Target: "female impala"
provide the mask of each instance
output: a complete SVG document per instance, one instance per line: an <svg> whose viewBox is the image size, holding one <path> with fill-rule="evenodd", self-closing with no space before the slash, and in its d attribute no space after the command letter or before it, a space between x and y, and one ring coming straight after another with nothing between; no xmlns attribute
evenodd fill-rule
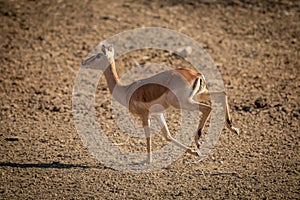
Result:
<svg viewBox="0 0 300 200"><path fill-rule="evenodd" d="M137 115L141 118L146 137L147 149L148 156L146 162L150 163L152 159L151 152L151 141L149 124L149 115L154 112L159 114L155 115L162 128L163 135L167 141L172 141L176 145L187 150L191 155L198 155L196 151L182 144L172 137L168 129L163 113L164 110L171 106L179 109L194 110L198 110L203 113L202 119L199 124L198 130L198 134L195 135L195 142L199 149L199 143L198 141L204 128L204 126L211 112L211 107L193 100L194 95L198 95L201 100L210 100L210 96L208 90L207 90L204 76L200 73L190 69L179 68L162 72L151 77L134 82L128 85L122 85L118 76L116 69L114 57L114 50L111 44L101 44L102 52L88 58L82 62L82 67L92 68L96 68L103 71L110 91L114 98L123 105L128 107L130 112ZM227 99L225 99L226 107L226 127L230 129L234 133L238 134L238 130L232 126L227 103Z"/></svg>

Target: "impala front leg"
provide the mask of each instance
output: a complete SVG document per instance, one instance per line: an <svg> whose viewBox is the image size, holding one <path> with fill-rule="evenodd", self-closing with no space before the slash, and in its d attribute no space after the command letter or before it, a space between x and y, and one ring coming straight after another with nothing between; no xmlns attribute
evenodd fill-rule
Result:
<svg viewBox="0 0 300 200"><path fill-rule="evenodd" d="M152 162L152 158L151 143L150 126L149 115L148 114L141 117L142 121L145 134L146 138L147 152L147 158L145 162L146 163L148 164Z"/></svg>
<svg viewBox="0 0 300 200"><path fill-rule="evenodd" d="M162 129L162 131L163 135L166 140L174 143L175 145L184 149L188 151L187 152L193 155L198 156L198 155L197 151L195 151L188 147L184 145L171 136L171 135L167 126L167 124L164 117L162 113L158 114L160 115L155 115L155 117L157 120L159 124Z"/></svg>

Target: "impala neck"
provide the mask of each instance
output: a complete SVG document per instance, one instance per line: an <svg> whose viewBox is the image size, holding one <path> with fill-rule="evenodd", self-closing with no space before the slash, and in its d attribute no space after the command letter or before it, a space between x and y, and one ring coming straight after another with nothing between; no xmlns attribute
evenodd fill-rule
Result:
<svg viewBox="0 0 300 200"><path fill-rule="evenodd" d="M113 61L109 61L110 64L109 65L104 72L105 77L108 85L109 91L110 89L111 94L113 94L113 90L114 90L116 86L121 85L120 82L115 66L115 62Z"/></svg>
<svg viewBox="0 0 300 200"><path fill-rule="evenodd" d="M120 103L124 105L126 105L126 102L124 101L126 98L126 93L125 86L122 85L116 70L115 63L115 61L114 60L110 60L109 63L109 65L104 72L104 75L106 79L108 86L110 92L115 99Z"/></svg>

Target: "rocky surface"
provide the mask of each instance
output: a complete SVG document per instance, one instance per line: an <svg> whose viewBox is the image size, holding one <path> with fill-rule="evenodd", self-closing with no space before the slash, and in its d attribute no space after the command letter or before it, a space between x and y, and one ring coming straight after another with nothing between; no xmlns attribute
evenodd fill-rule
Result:
<svg viewBox="0 0 300 200"><path fill-rule="evenodd" d="M300 176L299 165L300 67L299 53L300 49L300 5L298 1L275 0L259 1L224 1L220 0L208 1L115 1L111 2L87 0L73 1L47 1L22 0L18 1L0 1L0 25L1 29L0 76L0 199L144 199L151 198L176 199L299 199L299 184ZM196 40L211 55L222 75L227 93L234 125L241 129L240 135L233 135L228 130L224 130L216 146L207 159L200 163L192 156L185 154L172 164L159 170L148 173L131 173L114 170L102 164L90 154L77 133L72 115L72 95L74 83L81 62L95 45L107 38L125 30L151 26L166 27L183 33ZM122 149L132 151L145 151L146 147L143 139L127 139L127 135L119 130L114 121L109 93L105 81L101 79L98 85L95 108L101 125L117 142L126 142ZM175 56L162 51L145 50L131 52L116 59L120 76L137 63L163 63L169 67L176 67L187 64ZM172 113L167 116L171 131L175 130L178 125ZM154 148L159 148L168 143L160 136L155 136Z"/></svg>

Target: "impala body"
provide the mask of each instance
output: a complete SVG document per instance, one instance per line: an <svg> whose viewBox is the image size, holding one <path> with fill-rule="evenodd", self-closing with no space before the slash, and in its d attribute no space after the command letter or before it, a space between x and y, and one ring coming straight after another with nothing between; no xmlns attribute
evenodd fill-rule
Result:
<svg viewBox="0 0 300 200"><path fill-rule="evenodd" d="M168 129L166 121L162 112L171 106L178 109L195 110L202 112L202 117L199 123L197 135L195 133L195 143L199 149L199 139L203 131L206 122L211 112L211 107L207 105L194 100L195 95L201 100L210 100L210 94L206 87L205 77L200 73L192 69L178 68L177 69L164 71L149 78L136 81L128 85L124 85L121 83L118 75L116 69L114 57L114 50L111 44L101 44L102 52L96 54L88 58L82 62L82 67L93 68L99 69L103 71L110 91L114 98L123 105L127 107L131 113L138 115L142 121L146 137L147 149L148 155L146 161L147 163L151 162L151 144L149 115L155 112L155 117L158 121L162 129L163 136L169 141L172 141L176 145L187 150L191 154L198 155L197 150L194 150L182 144L172 137ZM225 126L238 135L238 129L233 127L230 119L229 110L226 97L225 99L226 115Z"/></svg>

